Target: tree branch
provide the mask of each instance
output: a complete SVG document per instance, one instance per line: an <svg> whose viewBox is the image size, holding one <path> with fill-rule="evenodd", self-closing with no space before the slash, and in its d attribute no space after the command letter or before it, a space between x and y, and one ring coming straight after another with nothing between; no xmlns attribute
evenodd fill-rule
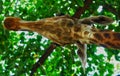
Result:
<svg viewBox="0 0 120 76"><path fill-rule="evenodd" d="M47 58L53 51L57 46L57 44L53 43L52 43L46 51L42 56L43 57L40 57L38 61L34 64L31 70L31 72L30 76L33 76L34 72L36 72L37 68L43 64Z"/></svg>
<svg viewBox="0 0 120 76"><path fill-rule="evenodd" d="M85 0L84 3L84 7L78 7L78 8L73 16L73 17L78 18L82 15L80 14L83 14L84 13L86 9L88 9L90 5L92 2L92 0Z"/></svg>

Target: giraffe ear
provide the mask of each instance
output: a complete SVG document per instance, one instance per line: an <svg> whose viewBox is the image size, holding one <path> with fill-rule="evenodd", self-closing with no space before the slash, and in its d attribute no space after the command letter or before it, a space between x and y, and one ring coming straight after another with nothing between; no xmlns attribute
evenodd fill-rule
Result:
<svg viewBox="0 0 120 76"><path fill-rule="evenodd" d="M77 42L77 45L79 49L78 48L77 54L79 55L81 63L82 63L82 67L85 74L85 68L87 60L87 53L86 55L87 45L85 44L83 44L79 42Z"/></svg>
<svg viewBox="0 0 120 76"><path fill-rule="evenodd" d="M89 24L96 24L94 23L105 25L111 24L113 21L113 19L109 17L105 16L101 16L103 15L99 16L95 16L86 18L80 19L80 23L87 24L91 25Z"/></svg>

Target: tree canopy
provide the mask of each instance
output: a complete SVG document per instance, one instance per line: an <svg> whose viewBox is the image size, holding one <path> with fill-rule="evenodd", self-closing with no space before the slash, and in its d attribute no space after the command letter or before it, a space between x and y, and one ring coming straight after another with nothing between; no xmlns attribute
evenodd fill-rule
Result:
<svg viewBox="0 0 120 76"><path fill-rule="evenodd" d="M15 17L19 17L25 20L30 20L34 21L40 19L51 17L55 16L62 13L64 14L68 14L77 18L82 18L92 16L103 15L108 16L114 19L114 23L110 24L109 26L105 26L95 25L97 28L102 29L107 29L112 30L116 32L120 32L120 13L119 15L120 9L120 0L113 0L115 1L109 0L0 0L0 76L29 76L30 74L31 69L36 62L41 57L52 42L52 41L40 35L35 32L25 31L14 31L6 30L4 27L3 22L5 18L6 17L11 16ZM76 53L77 47L74 45L67 45L63 47L62 46L58 46L45 61L43 65L38 68L34 75L37 76L41 75L52 76L76 76L83 75L83 71L81 65L81 63L77 54ZM98 46L94 44L90 44L92 45L88 45L87 52L88 57L87 60L86 72L86 76L109 76L116 75L120 74L120 50L110 49L105 48ZM118 62L118 64L112 63L113 62Z"/></svg>

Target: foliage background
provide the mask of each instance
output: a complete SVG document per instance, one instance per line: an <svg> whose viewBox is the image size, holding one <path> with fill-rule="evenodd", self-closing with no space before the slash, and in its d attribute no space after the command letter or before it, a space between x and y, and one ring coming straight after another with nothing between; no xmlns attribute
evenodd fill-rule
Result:
<svg viewBox="0 0 120 76"><path fill-rule="evenodd" d="M29 76L30 72L31 69L33 65L45 51L45 49L47 49L51 43L51 41L33 32L24 32L20 31L18 32L5 30L3 24L3 20L8 16L14 16L19 17L25 20L36 20L44 18L49 17L55 16L57 13L61 13L61 12L65 14L74 15L74 14L76 10L79 6L82 7L84 6L84 2L81 0L0 0L0 76ZM81 64L77 55L76 52L77 49L75 45L68 45L64 47L57 47L54 51L48 58L45 62L44 65L39 68L35 74L35 76L43 75L52 76L74 76L81 75L84 73L81 69ZM111 60L115 58L116 61L112 62L120 61L120 55L119 50L108 49L106 48L102 49L98 48L100 46L92 45L88 45L87 55L88 53L87 67L86 72L87 72L86 76L109 76L116 75L120 74L120 64L116 64L116 65L111 63ZM81 16L81 18L86 17L97 15L105 15L113 18L115 21L114 23L108 26L96 26L97 28L102 29L108 29L113 30L117 32L120 32L120 24L119 20L120 16L120 4L119 6L120 0L113 0L115 1L107 0L93 0L92 4L90 6L89 4L89 9L86 9L84 13ZM100 53L97 52L100 51L105 52L104 54ZM117 71L114 70L118 69L117 70Z"/></svg>

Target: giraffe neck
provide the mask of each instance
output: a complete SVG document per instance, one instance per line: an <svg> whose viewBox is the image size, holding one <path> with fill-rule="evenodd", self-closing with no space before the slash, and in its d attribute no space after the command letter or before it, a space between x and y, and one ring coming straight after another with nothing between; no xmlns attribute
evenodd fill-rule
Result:
<svg viewBox="0 0 120 76"><path fill-rule="evenodd" d="M102 46L108 48L120 49L120 33L106 30L100 30L96 32L92 35L94 36L92 40L91 38L91 43L94 43Z"/></svg>

